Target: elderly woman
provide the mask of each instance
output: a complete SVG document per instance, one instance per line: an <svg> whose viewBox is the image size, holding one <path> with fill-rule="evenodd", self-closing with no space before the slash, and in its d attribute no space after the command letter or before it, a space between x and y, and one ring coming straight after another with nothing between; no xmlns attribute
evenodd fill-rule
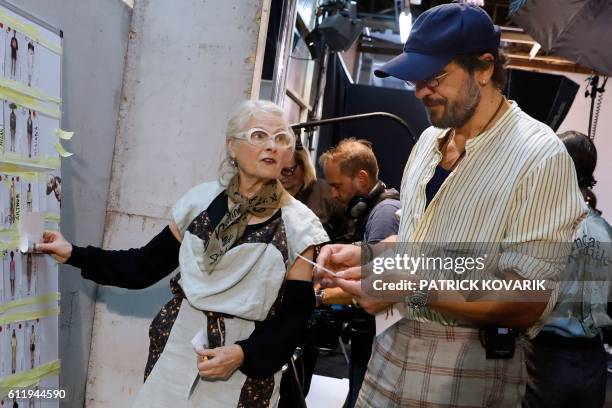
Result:
<svg viewBox="0 0 612 408"><path fill-rule="evenodd" d="M292 157L287 164L281 171L280 181L287 192L303 203L315 213L330 237L331 241L337 241L345 231L345 217L344 212L336 203L331 196L330 187L324 180L317 180L315 170L308 153L304 148L299 138L297 138L296 147Z"/></svg>
<svg viewBox="0 0 612 408"><path fill-rule="evenodd" d="M297 255L313 259L314 248L328 240L319 220L308 208L285 191L278 180L281 170L293 153L295 139L280 108L270 102L249 101L243 103L229 120L226 137L227 156L218 181L200 184L186 193L173 207L171 223L143 248L124 251L110 251L92 247L82 248L70 244L58 233L46 232L37 250L54 255L55 259L81 268L84 277L103 284L135 289L150 286L180 266L180 273L170 281L174 297L160 312L151 324L149 357L145 371L145 382L136 399L136 407L188 407L274 406L277 401L281 367L285 364L302 336L313 307L312 267ZM196 349L191 345L201 328L205 334Z"/></svg>

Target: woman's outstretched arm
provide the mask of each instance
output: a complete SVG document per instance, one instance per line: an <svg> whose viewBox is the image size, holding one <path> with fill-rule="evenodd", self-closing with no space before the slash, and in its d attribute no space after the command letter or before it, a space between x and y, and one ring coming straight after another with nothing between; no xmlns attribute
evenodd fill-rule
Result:
<svg viewBox="0 0 612 408"><path fill-rule="evenodd" d="M36 244L36 251L52 255L58 262L68 264L79 268L83 277L100 284L130 289L141 289L151 286L174 271L179 264L178 257L180 245L180 236L176 227L173 223L164 229L143 247L124 250L107 250L92 246L80 247L73 245L64 238L60 232L54 231L48 231L43 234L43 243Z"/></svg>

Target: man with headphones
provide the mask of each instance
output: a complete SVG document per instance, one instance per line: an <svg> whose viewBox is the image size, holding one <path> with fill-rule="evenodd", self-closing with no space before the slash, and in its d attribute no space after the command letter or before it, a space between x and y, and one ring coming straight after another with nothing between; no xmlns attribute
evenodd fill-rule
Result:
<svg viewBox="0 0 612 408"><path fill-rule="evenodd" d="M376 243L392 235L396 235L399 227L399 218L396 214L400 208L399 193L394 189L387 189L384 183L378 179L378 164L370 142L353 138L343 140L335 147L322 154L319 161L331 190L331 196L345 209L348 220L348 232L344 242L359 242ZM374 317L359 309L349 323L351 342L351 352L349 368L349 394L343 407L351 408L355 405L371 353L375 330ZM332 288L317 291L317 305L346 304L355 304L350 295L337 288Z"/></svg>

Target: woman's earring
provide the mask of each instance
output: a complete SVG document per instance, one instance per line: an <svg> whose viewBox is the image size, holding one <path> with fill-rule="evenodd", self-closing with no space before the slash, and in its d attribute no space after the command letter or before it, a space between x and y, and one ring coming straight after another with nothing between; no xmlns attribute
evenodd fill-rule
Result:
<svg viewBox="0 0 612 408"><path fill-rule="evenodd" d="M483 80L479 83L483 86L485 86L487 82L486 80Z"/></svg>
<svg viewBox="0 0 612 408"><path fill-rule="evenodd" d="M230 165L234 167L237 167L237 162L234 158L230 158L229 161Z"/></svg>

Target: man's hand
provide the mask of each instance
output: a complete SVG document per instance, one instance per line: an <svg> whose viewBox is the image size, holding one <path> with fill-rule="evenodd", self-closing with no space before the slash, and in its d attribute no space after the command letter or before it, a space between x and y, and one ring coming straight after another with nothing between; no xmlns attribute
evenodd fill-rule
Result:
<svg viewBox="0 0 612 408"><path fill-rule="evenodd" d="M340 271L360 265L361 261L361 247L355 245L335 244L328 245L325 245L321 250L317 259L317 263L333 271ZM320 284L321 287L336 287L335 282L333 278L330 274L318 269L315 272L315 281Z"/></svg>
<svg viewBox="0 0 612 408"><path fill-rule="evenodd" d="M337 273L335 280L336 285L352 296L356 300L360 307L364 309L368 313L374 315L381 311L385 310L393 305L393 302L388 302L374 301L366 296L362 289L361 274L361 266L356 266Z"/></svg>
<svg viewBox="0 0 612 408"><path fill-rule="evenodd" d="M228 379L244 362L244 353L241 347L236 344L210 349L196 350L197 358L197 366L200 376L206 379L215 380L219 379L224 380Z"/></svg>

